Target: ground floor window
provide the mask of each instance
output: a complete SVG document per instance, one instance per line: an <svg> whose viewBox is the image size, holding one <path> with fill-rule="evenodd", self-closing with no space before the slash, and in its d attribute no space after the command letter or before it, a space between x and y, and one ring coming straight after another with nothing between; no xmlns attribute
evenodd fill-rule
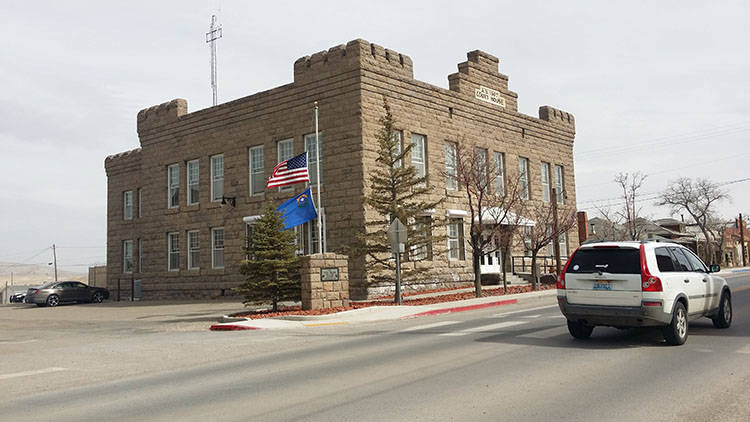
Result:
<svg viewBox="0 0 750 422"><path fill-rule="evenodd" d="M179 271L179 234L175 232L171 233L168 233L167 237L168 243L168 271Z"/></svg>
<svg viewBox="0 0 750 422"><path fill-rule="evenodd" d="M455 219L451 219L447 227L448 235L448 254L449 260L463 260L464 258L463 220L453 218Z"/></svg>
<svg viewBox="0 0 750 422"><path fill-rule="evenodd" d="M187 231L188 239L188 269L199 269L200 265L199 231L197 230Z"/></svg>
<svg viewBox="0 0 750 422"><path fill-rule="evenodd" d="M132 273L133 269L133 240L123 240L123 273Z"/></svg>
<svg viewBox="0 0 750 422"><path fill-rule="evenodd" d="M213 228L212 231L212 268L224 268L224 228Z"/></svg>

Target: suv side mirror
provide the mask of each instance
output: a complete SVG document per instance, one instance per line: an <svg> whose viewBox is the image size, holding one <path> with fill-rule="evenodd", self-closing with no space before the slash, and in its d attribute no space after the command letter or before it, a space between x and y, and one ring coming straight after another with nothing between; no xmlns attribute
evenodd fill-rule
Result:
<svg viewBox="0 0 750 422"><path fill-rule="evenodd" d="M713 273L718 272L720 271L720 267L718 264L714 264L709 266L709 272Z"/></svg>

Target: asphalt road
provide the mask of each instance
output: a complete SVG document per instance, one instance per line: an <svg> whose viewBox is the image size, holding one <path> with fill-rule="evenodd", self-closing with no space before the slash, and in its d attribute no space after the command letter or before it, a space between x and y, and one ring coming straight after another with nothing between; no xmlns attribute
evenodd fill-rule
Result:
<svg viewBox="0 0 750 422"><path fill-rule="evenodd" d="M104 321L85 328L57 324L51 328L35 327L25 335L13 327L0 333L0 420L307 420L311 421L370 420L486 420L490 421L603 420L675 420L750 421L750 273L727 278L733 288L734 322L728 330L715 329L708 318L691 323L688 343L679 347L666 346L658 331L596 328L590 341L572 340L553 301L523 306L508 306L417 319L275 331L215 332L193 330L193 324L180 331L130 326L120 321Z"/></svg>

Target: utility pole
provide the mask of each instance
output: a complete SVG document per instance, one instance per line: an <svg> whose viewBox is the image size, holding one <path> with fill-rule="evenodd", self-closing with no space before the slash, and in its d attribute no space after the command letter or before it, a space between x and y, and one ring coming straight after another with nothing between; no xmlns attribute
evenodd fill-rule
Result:
<svg viewBox="0 0 750 422"><path fill-rule="evenodd" d="M55 282L59 281L58 280L57 264L56 259L56 248L55 244L52 245L53 253L53 258L54 270Z"/></svg>
<svg viewBox="0 0 750 422"><path fill-rule="evenodd" d="M552 207L553 215L552 230L555 235L553 246L556 272L555 274L559 276L561 270L560 255L560 246L558 228L558 204L556 188L552 188Z"/></svg>
<svg viewBox="0 0 750 422"><path fill-rule="evenodd" d="M217 26L217 22L216 15L212 15L211 19L210 30L206 34L206 43L210 44L211 58L210 67L211 65L211 84L213 96L213 106L217 106L217 70L216 47L216 40L222 37L222 29L220 25Z"/></svg>
<svg viewBox="0 0 750 422"><path fill-rule="evenodd" d="M744 227L745 223L744 225L742 214L740 212L739 216L740 236L740 241L742 257L742 263L743 267L747 265L747 260L745 248Z"/></svg>

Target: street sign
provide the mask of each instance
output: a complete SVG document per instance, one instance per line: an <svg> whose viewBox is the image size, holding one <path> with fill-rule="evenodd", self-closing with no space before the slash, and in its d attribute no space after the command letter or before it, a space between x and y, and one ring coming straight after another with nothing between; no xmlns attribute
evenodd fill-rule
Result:
<svg viewBox="0 0 750 422"><path fill-rule="evenodd" d="M407 228L397 217L389 226L387 231L389 240L393 251L404 252L404 248L403 244L407 241Z"/></svg>

